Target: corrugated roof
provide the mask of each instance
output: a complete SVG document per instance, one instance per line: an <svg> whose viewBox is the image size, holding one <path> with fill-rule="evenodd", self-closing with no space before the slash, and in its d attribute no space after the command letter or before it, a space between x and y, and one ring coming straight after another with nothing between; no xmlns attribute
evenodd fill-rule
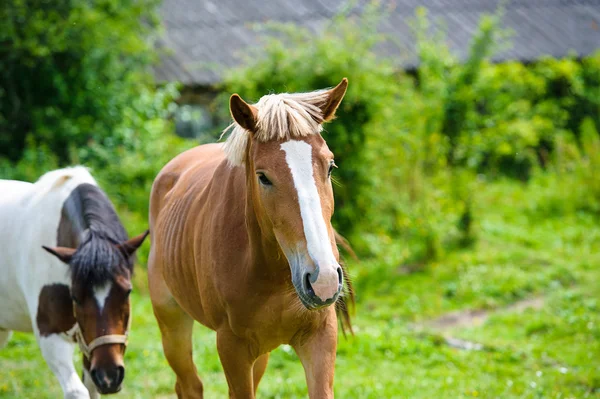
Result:
<svg viewBox="0 0 600 399"><path fill-rule="evenodd" d="M212 85L220 81L224 69L240 65L242 56L248 48L261 45L260 36L253 27L264 22L290 22L317 31L327 25L332 18L346 7L347 0L164 0L160 9L166 32L159 42L162 62L154 69L158 81L178 81L190 85ZM513 31L511 46L495 56L494 60L515 59L531 61L545 55L561 57L573 52L580 56L587 55L600 48L600 0L512 0L507 2L502 26ZM416 8L422 6L428 9L431 22L445 24L449 47L461 57L465 57L471 37L477 29L481 15L494 13L500 0L392 0L381 3L389 12L380 29L400 43L407 56L399 57L402 67L414 67L417 63L413 38L407 21L414 17ZM380 47L383 55L398 54L398 46L384 45ZM359 15L367 1L363 0L353 6L352 13Z"/></svg>

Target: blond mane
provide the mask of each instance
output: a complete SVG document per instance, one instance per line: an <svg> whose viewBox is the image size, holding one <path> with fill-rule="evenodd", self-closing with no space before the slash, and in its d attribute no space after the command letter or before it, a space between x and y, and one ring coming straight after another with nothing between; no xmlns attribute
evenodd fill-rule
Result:
<svg viewBox="0 0 600 399"><path fill-rule="evenodd" d="M253 134L256 140L263 142L303 137L321 132L324 119L322 107L326 105L329 99L329 92L327 89L306 93L287 93L264 95L254 106L258 109L257 124L257 131L252 133L242 127L235 121L223 131L222 136L230 132L223 148L231 165L239 166L245 164L245 154L249 136Z"/></svg>

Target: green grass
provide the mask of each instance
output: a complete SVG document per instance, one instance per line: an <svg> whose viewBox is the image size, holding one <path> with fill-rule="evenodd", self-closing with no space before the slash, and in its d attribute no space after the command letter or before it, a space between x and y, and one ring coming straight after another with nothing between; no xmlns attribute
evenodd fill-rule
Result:
<svg viewBox="0 0 600 399"><path fill-rule="evenodd" d="M403 274L401 265L387 265L375 260L350 266L356 283L358 305L355 320L356 335L347 339L340 337L335 387L338 398L574 398L600 397L600 221L596 214L549 212L544 206L544 196L516 183L495 183L479 193L475 213L478 240L474 247L453 252L413 273ZM121 398L173 398L174 376L163 357L158 329L153 317L149 300L143 290L143 273L138 273L138 292L133 296L134 316L132 335L126 358L127 374ZM31 336L16 333L6 348L0 351L0 398L55 398L61 395L60 388L45 365ZM274 352L259 390L260 398L302 398L307 396L302 368L294 353L286 346ZM204 383L207 398L226 397L227 387L216 351L214 333L198 325L194 337L195 360ZM491 315L483 325L435 330L427 322L446 313L465 309L488 309ZM509 304L531 297L542 297L542 308L522 311L503 309ZM444 335L482 344L483 350L468 351L447 346Z"/></svg>

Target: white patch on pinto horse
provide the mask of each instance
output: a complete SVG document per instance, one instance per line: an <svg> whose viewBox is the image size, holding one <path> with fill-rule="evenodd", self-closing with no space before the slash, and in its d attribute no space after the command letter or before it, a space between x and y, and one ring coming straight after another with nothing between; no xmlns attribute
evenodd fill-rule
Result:
<svg viewBox="0 0 600 399"><path fill-rule="evenodd" d="M307 249L311 258L319 270L316 281L310 281L315 292L324 302L336 294L338 287L337 283L339 278L337 272L338 264L332 250L330 239L322 211L321 201L315 181L312 160L312 147L307 142L296 140L290 140L280 145L286 156L286 161L290 169L295 187L297 191L304 232L307 243Z"/></svg>
<svg viewBox="0 0 600 399"><path fill-rule="evenodd" d="M39 346L46 362L57 378L66 398L85 398L89 397L88 390L79 378L73 363L74 347L73 343L67 340L58 334L52 334L46 337L37 336Z"/></svg>
<svg viewBox="0 0 600 399"><path fill-rule="evenodd" d="M98 305L100 313L102 313L104 306L112 287L112 282L108 281L102 286L94 287L94 296Z"/></svg>
<svg viewBox="0 0 600 399"><path fill-rule="evenodd" d="M83 382L89 392L90 399L100 399L100 394L99 394L96 386L92 379L89 371L84 368L83 371Z"/></svg>

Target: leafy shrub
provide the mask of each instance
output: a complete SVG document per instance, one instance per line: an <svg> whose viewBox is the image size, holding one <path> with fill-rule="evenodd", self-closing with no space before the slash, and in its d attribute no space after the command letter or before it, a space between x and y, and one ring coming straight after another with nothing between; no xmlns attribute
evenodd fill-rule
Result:
<svg viewBox="0 0 600 399"><path fill-rule="evenodd" d="M69 162L71 148L79 149L81 159L86 161L102 154L83 149L93 144L107 152L130 140L143 125L143 119L153 117L136 108L135 104L140 94L152 88L152 80L148 74L148 69L154 56L151 39L157 26L155 9L158 4L157 0L96 0L92 1L76 0L53 2L34 0L14 0L0 3L0 94L0 155L14 161L19 160L27 142L42 144L55 153L61 163ZM137 117L130 114L139 111Z"/></svg>
<svg viewBox="0 0 600 399"><path fill-rule="evenodd" d="M539 173L533 183L539 185L544 193L543 199L538 206L538 212L551 216L584 211L600 215L600 179L598 179L598 170L600 170L600 135L596 129L593 117L587 117L583 120L578 135L569 132L556 136L554 145L556 150L552 153L548 173Z"/></svg>

